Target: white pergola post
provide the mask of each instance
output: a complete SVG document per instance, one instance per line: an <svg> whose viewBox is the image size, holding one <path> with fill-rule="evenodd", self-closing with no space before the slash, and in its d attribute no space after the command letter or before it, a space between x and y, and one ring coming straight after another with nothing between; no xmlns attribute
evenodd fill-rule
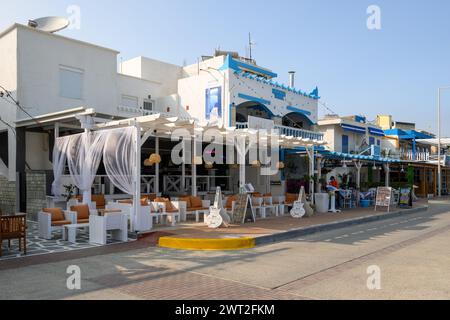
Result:
<svg viewBox="0 0 450 320"><path fill-rule="evenodd" d="M192 187L192 196L197 197L197 146L196 135L194 131L193 142L193 150L192 169L192 183L191 181Z"/></svg>
<svg viewBox="0 0 450 320"><path fill-rule="evenodd" d="M306 148L308 154L309 164L310 185L310 188L311 202L314 203L314 191L315 193L314 186L315 182L314 181L312 178L314 177L315 165L314 146L311 146L311 148Z"/></svg>
<svg viewBox="0 0 450 320"><path fill-rule="evenodd" d="M161 164L157 163L155 165L155 171L154 190L157 195L159 194L160 178L159 180L160 174L160 165ZM155 153L159 155L160 153L160 141L159 137L155 137Z"/></svg>
<svg viewBox="0 0 450 320"><path fill-rule="evenodd" d="M141 129L139 123L135 122L134 126L136 129L135 146L136 144L136 168L134 182L135 187L135 191L133 196L134 212L134 217L130 218L131 224L131 231L139 231L140 225L140 220L141 205L140 201L141 197L141 183L140 185L141 177Z"/></svg>
<svg viewBox="0 0 450 320"><path fill-rule="evenodd" d="M390 185L390 164L388 163L384 165L385 174L386 186L387 187L391 186Z"/></svg>
<svg viewBox="0 0 450 320"><path fill-rule="evenodd" d="M318 171L317 178L317 184L316 189L317 187L317 192L320 192L322 189L322 184L320 180L322 179L322 166L324 162L323 158L317 157L317 173Z"/></svg>
<svg viewBox="0 0 450 320"><path fill-rule="evenodd" d="M358 191L360 191L361 179L361 173L362 163L359 161L355 163L355 166L357 170L356 183L356 184Z"/></svg>
<svg viewBox="0 0 450 320"><path fill-rule="evenodd" d="M181 190L183 194L185 193L186 189L186 167L185 160L186 160L184 157L182 165L181 184Z"/></svg>

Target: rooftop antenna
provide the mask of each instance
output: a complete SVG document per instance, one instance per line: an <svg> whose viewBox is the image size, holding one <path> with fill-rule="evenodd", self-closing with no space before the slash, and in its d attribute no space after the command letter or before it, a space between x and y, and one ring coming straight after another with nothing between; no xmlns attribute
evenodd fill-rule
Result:
<svg viewBox="0 0 450 320"><path fill-rule="evenodd" d="M61 17L42 17L44 18L40 18L33 20L29 20L28 25L29 27L46 32L53 33L60 31L68 27L70 23L68 19Z"/></svg>

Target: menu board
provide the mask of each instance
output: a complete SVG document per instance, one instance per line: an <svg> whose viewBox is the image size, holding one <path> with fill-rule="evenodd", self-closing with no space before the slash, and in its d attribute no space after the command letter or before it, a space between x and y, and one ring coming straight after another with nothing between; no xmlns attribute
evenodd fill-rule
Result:
<svg viewBox="0 0 450 320"><path fill-rule="evenodd" d="M408 208L412 207L412 189L410 188L401 188L400 191L400 195L399 206L403 208Z"/></svg>
<svg viewBox="0 0 450 320"><path fill-rule="evenodd" d="M392 196L392 188L390 187L378 187L377 192L375 208L376 211L379 207L382 207L387 208L388 211L390 211L391 200Z"/></svg>
<svg viewBox="0 0 450 320"><path fill-rule="evenodd" d="M233 223L238 224L243 224L247 222L247 221L256 222L256 218L254 213L250 195L246 194L240 194L237 201L236 202L234 211L233 216Z"/></svg>

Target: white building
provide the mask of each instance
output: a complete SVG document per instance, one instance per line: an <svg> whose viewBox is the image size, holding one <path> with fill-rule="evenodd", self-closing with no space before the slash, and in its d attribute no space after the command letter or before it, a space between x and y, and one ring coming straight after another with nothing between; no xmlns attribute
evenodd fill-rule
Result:
<svg viewBox="0 0 450 320"><path fill-rule="evenodd" d="M217 52L213 57L205 57L198 64L182 67L143 57L139 57L117 64L119 51L41 31L24 25L16 24L0 33L0 85L3 96L0 100L0 140L1 144L0 161L0 176L3 182L13 183L19 178L21 189L16 192L20 199L16 204L23 208L26 202L26 171L48 171L52 169L51 152L55 136L81 132L80 117L88 114L96 123L119 119L124 119L157 113L194 119L200 122L216 122L223 127L278 128L285 135L306 138L314 143L323 141L323 134L310 131L317 122L318 112L317 108L318 90L306 93L293 88L293 79L290 87L276 83L273 79L277 77L275 73L233 53ZM268 182L261 179L259 187L266 188ZM248 170L249 178L255 178L255 172Z"/></svg>

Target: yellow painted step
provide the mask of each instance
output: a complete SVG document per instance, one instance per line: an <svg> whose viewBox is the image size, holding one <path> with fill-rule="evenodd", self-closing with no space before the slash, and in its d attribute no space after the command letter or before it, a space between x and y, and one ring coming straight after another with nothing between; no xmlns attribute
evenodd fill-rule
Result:
<svg viewBox="0 0 450 320"><path fill-rule="evenodd" d="M255 247L255 238L214 238L216 239L200 238L196 239L190 238L162 237L159 240L159 246L164 248L168 248L182 250L239 250L253 248Z"/></svg>

